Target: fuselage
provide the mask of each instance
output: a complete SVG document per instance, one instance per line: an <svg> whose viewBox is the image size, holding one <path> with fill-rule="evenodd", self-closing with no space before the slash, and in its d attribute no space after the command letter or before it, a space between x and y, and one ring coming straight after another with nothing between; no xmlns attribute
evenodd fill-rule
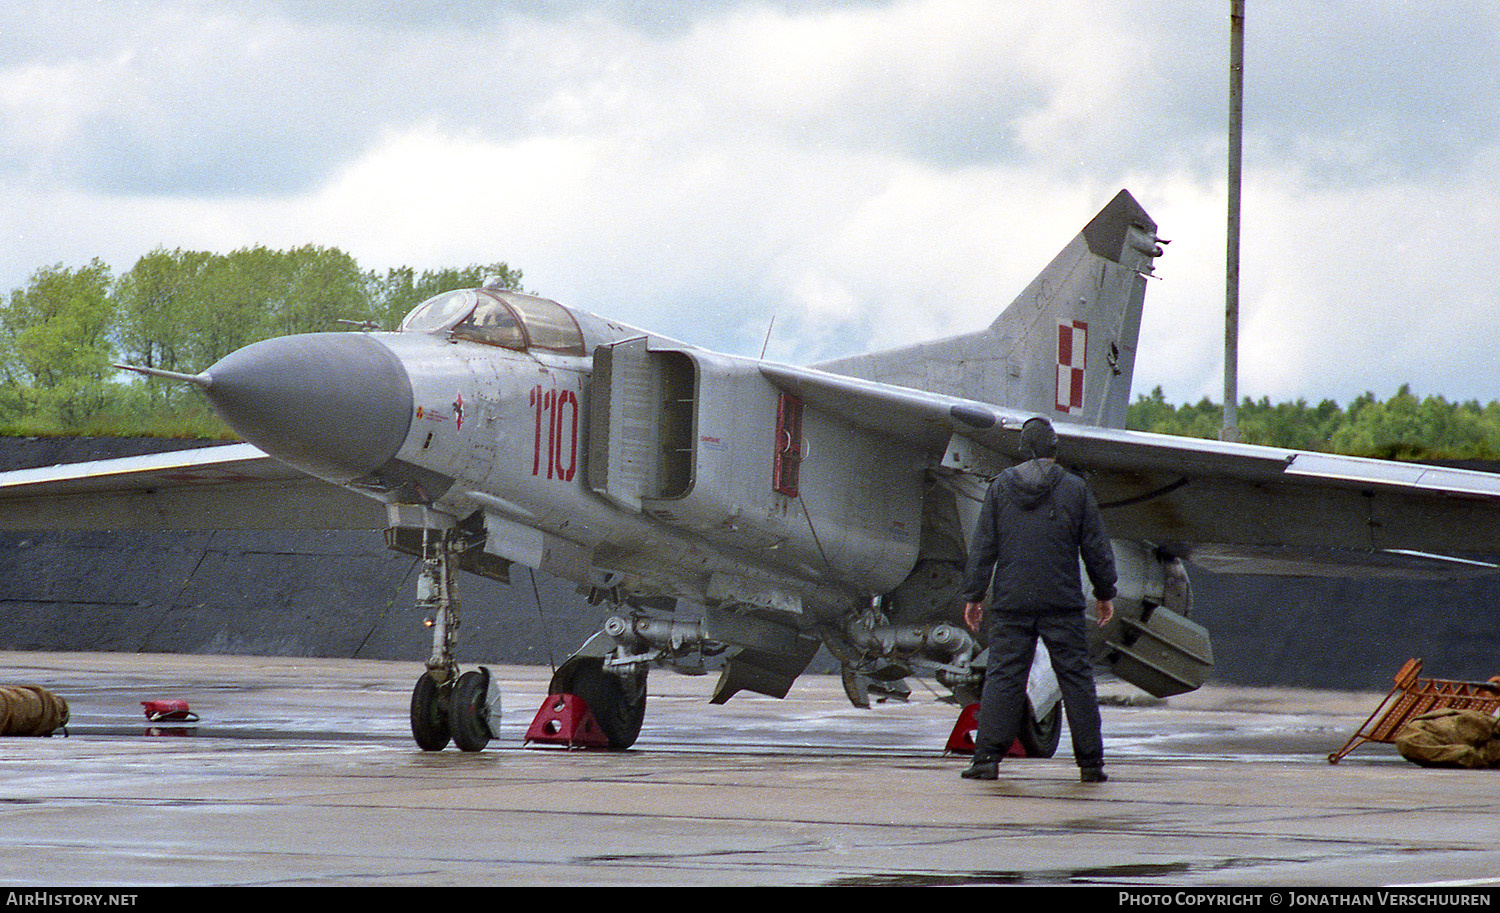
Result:
<svg viewBox="0 0 1500 913"><path fill-rule="evenodd" d="M401 332L294 336L257 343L209 369L211 401L244 438L303 471L387 502L396 525L422 511L456 524L483 522L487 552L615 595L681 598L704 604L729 603L787 616L844 612L853 601L888 592L908 575L918 555L925 456L799 407L760 374L757 361L714 353L528 296L484 290L462 290L432 300L409 315Z"/></svg>

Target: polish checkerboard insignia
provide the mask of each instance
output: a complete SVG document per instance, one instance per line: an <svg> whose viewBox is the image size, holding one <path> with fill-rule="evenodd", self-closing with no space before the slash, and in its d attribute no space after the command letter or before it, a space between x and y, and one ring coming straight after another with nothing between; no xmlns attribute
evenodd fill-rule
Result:
<svg viewBox="0 0 1500 913"><path fill-rule="evenodd" d="M1083 410L1088 323L1076 320L1059 320L1057 339L1057 369L1056 410L1068 414L1081 414Z"/></svg>

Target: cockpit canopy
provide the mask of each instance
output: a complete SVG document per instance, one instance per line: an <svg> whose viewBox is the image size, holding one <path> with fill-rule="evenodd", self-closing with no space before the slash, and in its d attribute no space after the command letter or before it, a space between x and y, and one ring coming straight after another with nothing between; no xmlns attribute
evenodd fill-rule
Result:
<svg viewBox="0 0 1500 913"><path fill-rule="evenodd" d="M520 351L536 349L567 355L585 355L582 334L574 317L556 302L522 293L491 289L464 289L442 293L427 300L409 312L402 322L401 331L449 335L453 339L463 339Z"/></svg>

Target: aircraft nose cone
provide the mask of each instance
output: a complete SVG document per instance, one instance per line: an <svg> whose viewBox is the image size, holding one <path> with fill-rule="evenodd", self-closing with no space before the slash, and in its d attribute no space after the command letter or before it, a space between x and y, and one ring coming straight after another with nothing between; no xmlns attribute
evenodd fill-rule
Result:
<svg viewBox="0 0 1500 913"><path fill-rule="evenodd" d="M407 436L413 409L413 395L409 377L399 359L386 347L371 337L355 333L320 333L277 338L251 344L223 358L205 372L211 380L206 393L218 413L240 435L274 457L329 481L346 482L372 472L394 457Z"/></svg>

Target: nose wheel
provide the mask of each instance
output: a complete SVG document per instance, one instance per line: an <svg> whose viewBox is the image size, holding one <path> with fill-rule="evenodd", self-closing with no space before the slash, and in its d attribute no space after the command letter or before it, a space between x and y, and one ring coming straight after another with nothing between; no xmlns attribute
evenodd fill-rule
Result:
<svg viewBox="0 0 1500 913"><path fill-rule="evenodd" d="M412 692L410 710L411 731L417 744L423 751L439 751L446 747L451 738L451 726L449 716L451 688L437 682L430 673L424 673L418 680Z"/></svg>
<svg viewBox="0 0 1500 913"><path fill-rule="evenodd" d="M492 715L498 704L498 693L493 693L491 677L488 669L482 667L477 671L467 672L460 676L451 696L448 719L454 743L463 751L473 752L482 751L494 735L491 722Z"/></svg>
<svg viewBox="0 0 1500 913"><path fill-rule="evenodd" d="M481 752L495 735L492 721L499 708L499 696L488 668L481 667L478 671L465 672L452 686L438 683L431 673L423 674L418 680L411 695L410 716L412 734L418 746L425 751L441 751L451 742L465 752Z"/></svg>

